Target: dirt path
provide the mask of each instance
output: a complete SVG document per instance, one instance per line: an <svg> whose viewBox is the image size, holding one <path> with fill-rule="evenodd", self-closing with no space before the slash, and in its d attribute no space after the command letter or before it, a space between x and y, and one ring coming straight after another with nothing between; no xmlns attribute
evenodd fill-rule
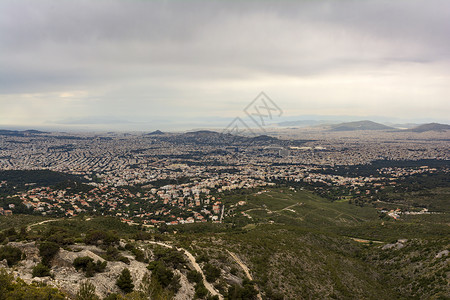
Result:
<svg viewBox="0 0 450 300"><path fill-rule="evenodd" d="M299 202L300 203L296 203L286 207L279 210L273 211L275 214L275 212L278 213L282 211L292 209L294 207L303 205L303 203Z"/></svg>
<svg viewBox="0 0 450 300"><path fill-rule="evenodd" d="M36 223L32 224L27 226L27 231L28 231L33 227L35 226L44 224L50 222L58 221L60 219L48 219L50 220L46 220Z"/></svg>
<svg viewBox="0 0 450 300"><path fill-rule="evenodd" d="M194 267L196 271L200 273L202 275L203 283L206 288L213 296L216 295L218 296L220 300L224 299L222 295L207 281L203 272L199 265L196 261L194 256L184 248L175 248L179 251L182 251L189 260ZM166 244L161 242L147 241L147 243L154 244L165 247L170 248L174 247L172 245Z"/></svg>
<svg viewBox="0 0 450 300"><path fill-rule="evenodd" d="M362 243L371 243L369 242L375 243L382 244L385 242L374 240L370 240L358 238L351 237L349 238L357 242Z"/></svg>
<svg viewBox="0 0 450 300"><path fill-rule="evenodd" d="M247 266L241 261L237 255L227 250L227 251L230 255L235 261L243 270L246 276L249 280L253 281L253 278ZM258 292L257 298L260 300L262 300L262 298L258 287L255 284L255 287Z"/></svg>

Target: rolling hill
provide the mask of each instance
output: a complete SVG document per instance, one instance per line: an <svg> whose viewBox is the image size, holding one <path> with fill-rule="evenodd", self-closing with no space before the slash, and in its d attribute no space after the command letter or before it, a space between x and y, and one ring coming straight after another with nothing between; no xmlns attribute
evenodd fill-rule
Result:
<svg viewBox="0 0 450 300"><path fill-rule="evenodd" d="M382 124L367 120L363 120L365 121L348 122L339 124L332 126L331 127L330 131L347 131L366 130L389 130L394 128Z"/></svg>
<svg viewBox="0 0 450 300"><path fill-rule="evenodd" d="M439 132L443 132L449 130L450 130L450 125L437 123L426 123L428 124L423 124L421 125L408 130L409 131L421 133L421 132L434 131Z"/></svg>

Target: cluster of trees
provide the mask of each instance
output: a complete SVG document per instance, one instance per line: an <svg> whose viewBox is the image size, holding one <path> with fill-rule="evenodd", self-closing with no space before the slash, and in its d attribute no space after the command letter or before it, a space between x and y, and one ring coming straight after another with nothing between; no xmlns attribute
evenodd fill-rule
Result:
<svg viewBox="0 0 450 300"><path fill-rule="evenodd" d="M256 299L258 293L254 286L254 283L246 278L246 279L243 280L242 286L235 284L230 286L228 290L227 297L228 300L252 299Z"/></svg>
<svg viewBox="0 0 450 300"><path fill-rule="evenodd" d="M190 270L187 274L187 277L188 281L194 284L195 292L195 297L201 299L205 298L208 295L208 291L204 285L202 275L198 272L194 270Z"/></svg>
<svg viewBox="0 0 450 300"><path fill-rule="evenodd" d="M0 261L7 259L6 260L9 267L10 267L14 265L22 259L23 255L22 251L19 248L7 245L6 245L0 248Z"/></svg>
<svg viewBox="0 0 450 300"><path fill-rule="evenodd" d="M220 269L217 267L209 263L206 263L203 267L203 269L205 273L205 277L208 282L214 282L220 277L221 273Z"/></svg>
<svg viewBox="0 0 450 300"><path fill-rule="evenodd" d="M141 251L143 250L137 248L131 244L129 243L127 243L124 248L124 249L129 251L134 255L136 260L140 262L144 262L148 263L148 260L145 255L144 251Z"/></svg>
<svg viewBox="0 0 450 300"><path fill-rule="evenodd" d="M53 186L61 183L70 181L82 183L83 179L74 175L67 174L48 170L0 170L0 177L8 183L0 188L0 195L10 195L11 193L15 193L20 190L25 190L30 188L30 183L36 184L31 187L40 186Z"/></svg>
<svg viewBox="0 0 450 300"><path fill-rule="evenodd" d="M39 277L52 276L51 272L50 271L51 265L51 261L54 257L59 251L60 247L57 243L49 241L45 241L40 243L39 248L39 254L41 257L41 263L37 264L33 269L32 273L33 277Z"/></svg>
<svg viewBox="0 0 450 300"><path fill-rule="evenodd" d="M118 244L119 240L120 240L119 237L116 232L110 231L94 230L90 230L86 235L85 242L87 244L108 246Z"/></svg>
<svg viewBox="0 0 450 300"><path fill-rule="evenodd" d="M78 257L74 259L73 264L76 270L82 270L85 274L86 277L92 277L96 274L94 273L99 273L104 271L107 265L106 261L101 262L100 260L97 260L97 262L94 262L94 259L88 256L83 256L85 257Z"/></svg>

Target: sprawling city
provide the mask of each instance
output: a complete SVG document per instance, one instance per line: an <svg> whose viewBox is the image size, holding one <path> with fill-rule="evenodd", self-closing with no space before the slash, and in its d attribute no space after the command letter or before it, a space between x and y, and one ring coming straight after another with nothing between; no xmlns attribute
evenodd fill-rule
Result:
<svg viewBox="0 0 450 300"><path fill-rule="evenodd" d="M297 1L110 0L106 1L0 0L0 300L261 300L384 299L450 300L450 2L444 0L366 1L341 0Z"/></svg>
<svg viewBox="0 0 450 300"><path fill-rule="evenodd" d="M366 200L371 203L381 202L383 197L376 195L387 187L396 185L396 181L402 178L419 174L447 174L450 155L447 132L428 131L426 135L412 132L376 132L357 141L352 136L340 138L338 134L325 140L317 132L317 138L297 140L281 139L262 135L255 138L241 137L237 141L233 135L204 130L184 133L92 134L70 134L38 132L6 132L2 137L0 168L4 170L47 170L77 176L84 189L71 184L60 189L41 187L28 183L30 188L10 196L17 197L31 212L50 216L74 216L85 213L117 216L128 222L149 225L155 225L162 222L172 225L199 222L222 222L229 209L221 200L223 193L247 189L275 186L275 182L314 184L314 189L327 190L326 186L341 190L335 198L349 197L350 201ZM330 172L346 166L370 165L373 161L424 161L413 166L396 166L394 162L376 169L373 174L358 177L356 173L346 175ZM8 188L8 181L3 181L1 187ZM4 214L14 212L7 209ZM431 167L425 161L430 161Z"/></svg>
<svg viewBox="0 0 450 300"><path fill-rule="evenodd" d="M203 240L201 236L209 231L228 233L279 230L279 226L297 226L327 231L350 238L355 244L372 245L377 252L403 248L408 242L414 250L418 241L409 242L401 228L407 224L427 225L438 236L448 233L449 193L448 186L450 171L449 126L444 124L425 124L412 129L375 129L382 124L366 121L328 125L317 128L267 127L260 130L261 135L235 135L226 131L201 130L181 132L81 133L5 130L0 131L0 214L9 219L22 218L27 222L40 222L20 228L24 237L15 237L17 231L9 228L1 237L8 244L17 245L24 253L37 246L13 242L18 239L29 239L32 225L56 224L57 219L69 224L42 230L51 236L48 243L74 246L64 251L89 251L89 259L126 265L132 260L147 262L156 249L143 247L142 242L127 243L135 257L120 254L121 241L117 249L105 240L120 238L114 230L105 238L94 228L70 234L81 235L77 240L72 239L67 228L79 222L101 222L111 217L136 231L134 238L165 247L175 247L174 253L201 251L195 244ZM249 299L263 297L257 282L235 285L226 262L199 264L199 276L206 282L195 285L187 292L190 273L178 273L187 278L185 283L173 273L178 282L166 283L162 289L177 299L202 298L202 294L220 298L224 295L229 299ZM70 295L78 281L68 275L77 262L63 257L58 258L66 262L59 268L47 263L39 275L31 263L15 269L16 274L33 282L50 274L58 279L40 281L58 287ZM101 277L105 272L102 268L94 282L98 292L106 298L114 288ZM286 290L264 292L264 297L286 297L287 290L293 299L299 292L295 284ZM384 243L385 230L397 232L402 238L393 243ZM227 249L237 264L242 264L243 275L252 278L247 267L234 252ZM193 243L181 248L180 233ZM234 298L228 294L241 285L239 295L250 294ZM129 265L132 274L142 272L141 267ZM191 261L193 268L206 254L198 256ZM207 280L207 271L223 274ZM436 255L446 257L448 253L444 246ZM448 236L439 238L440 244L445 245ZM439 293L440 289L433 285L430 290ZM374 225L377 229L372 233L367 230ZM164 279L155 276L153 284ZM447 264L444 259L440 264L439 270ZM145 283L143 278L135 278L136 282ZM195 238L195 232L204 232Z"/></svg>

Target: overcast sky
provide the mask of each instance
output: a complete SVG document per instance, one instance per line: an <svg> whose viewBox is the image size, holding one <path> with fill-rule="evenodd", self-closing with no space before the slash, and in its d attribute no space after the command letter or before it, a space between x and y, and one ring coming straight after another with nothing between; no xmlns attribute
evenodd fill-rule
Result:
<svg viewBox="0 0 450 300"><path fill-rule="evenodd" d="M110 129L138 129L147 130L189 127L225 123L237 116L244 115L242 111L261 91L265 91L283 111L284 118L319 115L366 117L382 117L395 121L432 120L450 123L450 1L391 1L227 1L82 1L0 0L0 127L11 126Z"/></svg>

